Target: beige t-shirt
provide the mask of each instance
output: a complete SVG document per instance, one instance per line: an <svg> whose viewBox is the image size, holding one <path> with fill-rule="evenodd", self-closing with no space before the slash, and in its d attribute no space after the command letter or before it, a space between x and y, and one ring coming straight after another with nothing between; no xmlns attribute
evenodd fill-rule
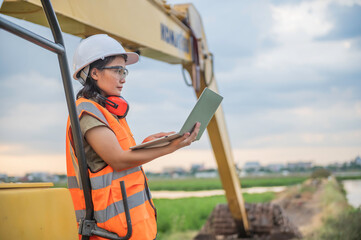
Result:
<svg viewBox="0 0 361 240"><path fill-rule="evenodd" d="M88 114L83 114L83 115L80 120L80 126L84 141L84 147L85 155L89 169L93 172L97 172L107 166L107 163L103 160L100 157L92 148L86 140L84 136L87 131L95 127L103 126L108 127L107 125L100 121L96 118Z"/></svg>

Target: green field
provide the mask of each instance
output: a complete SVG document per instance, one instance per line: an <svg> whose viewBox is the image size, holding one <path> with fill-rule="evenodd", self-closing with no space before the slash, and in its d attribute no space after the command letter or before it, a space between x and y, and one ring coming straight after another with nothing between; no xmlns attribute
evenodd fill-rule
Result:
<svg viewBox="0 0 361 240"><path fill-rule="evenodd" d="M168 190L169 191L192 191L207 190L222 189L222 185L219 178L209 178L205 179L195 178L173 179L165 178L158 178L152 179L152 177L149 181L149 186L152 191ZM276 176L274 177L257 177L241 178L240 180L242 188L257 187L285 186L287 186L301 183L309 177L307 176Z"/></svg>
<svg viewBox="0 0 361 240"><path fill-rule="evenodd" d="M361 175L357 176L338 176L335 178L339 181L346 180L357 180L361 179Z"/></svg>
<svg viewBox="0 0 361 240"><path fill-rule="evenodd" d="M216 196L212 197L193 198L171 199L154 199L154 202L157 209L158 215L157 223L158 227L159 239L168 239L169 235L180 232L197 231L201 228L216 205L220 203L226 203L226 200L224 196ZM243 194L245 201L253 203L260 202L267 202L272 200L276 195L270 191L265 193L257 194Z"/></svg>
<svg viewBox="0 0 361 240"><path fill-rule="evenodd" d="M221 182L219 178L184 178L180 179L162 178L149 178L149 188L153 191L167 190L168 191L193 191L208 190L223 189ZM241 186L242 188L259 187L284 186L288 186L302 183L304 181L309 177L305 175L303 176L283 176L261 177L249 177L240 179ZM67 187L67 183L55 183L53 187Z"/></svg>
<svg viewBox="0 0 361 240"><path fill-rule="evenodd" d="M172 178L149 178L149 186L152 191L158 191L162 190L173 191L192 191L209 190L222 189L222 185L219 178L208 178L204 179L200 178L190 178L170 179ZM294 176L277 176L255 177L240 178L241 188L260 187L283 186L288 186L302 183L304 181L310 176L308 175L298 175ZM361 175L357 176L340 176L336 177L338 181L347 180L361 179ZM54 187L67 187L67 183L54 183Z"/></svg>

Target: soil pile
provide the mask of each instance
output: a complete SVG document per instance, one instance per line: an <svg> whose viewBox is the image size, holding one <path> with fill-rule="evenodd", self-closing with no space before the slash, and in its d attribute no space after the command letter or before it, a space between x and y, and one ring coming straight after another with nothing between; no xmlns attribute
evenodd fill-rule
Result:
<svg viewBox="0 0 361 240"><path fill-rule="evenodd" d="M325 221L329 218L337 218L342 213L349 209L350 207L347 202L345 195L341 186L334 177L330 177L322 179L310 179L306 181L301 185L295 186L280 194L273 202L281 206L283 210L292 222L297 226L304 237L308 238L312 237L315 233L321 229Z"/></svg>
<svg viewBox="0 0 361 240"><path fill-rule="evenodd" d="M274 202L275 203L281 206L284 211L293 223L297 226L304 236L308 235L316 229L322 226L322 215L323 209L322 204L322 198L324 190L324 185L321 180L310 180L306 181L303 185L289 189L288 191L281 194Z"/></svg>
<svg viewBox="0 0 361 240"><path fill-rule="evenodd" d="M228 205L222 204L218 204L199 233L195 238L195 240L215 240L226 239L224 240L233 239L262 239L266 240L280 239L278 240L287 239L296 239L302 237L298 229L287 217L280 206L276 204L267 203L249 204L246 203L245 208L246 208L250 229L250 236L247 238L240 238L238 235L238 230L237 225L229 210Z"/></svg>

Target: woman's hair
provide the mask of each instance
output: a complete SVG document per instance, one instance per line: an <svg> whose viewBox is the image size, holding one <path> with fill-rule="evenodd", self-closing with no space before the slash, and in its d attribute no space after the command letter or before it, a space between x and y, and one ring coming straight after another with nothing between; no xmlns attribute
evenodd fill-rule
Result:
<svg viewBox="0 0 361 240"><path fill-rule="evenodd" d="M77 94L77 99L82 98L80 97L88 98L86 99L95 98L99 93L100 95L101 91L96 82L91 76L91 70L94 68L101 70L104 67L118 56L120 56L124 58L126 63L127 59L127 55L123 54L120 55L112 56L105 57L104 59L100 59L90 64L90 66L87 78L83 87Z"/></svg>

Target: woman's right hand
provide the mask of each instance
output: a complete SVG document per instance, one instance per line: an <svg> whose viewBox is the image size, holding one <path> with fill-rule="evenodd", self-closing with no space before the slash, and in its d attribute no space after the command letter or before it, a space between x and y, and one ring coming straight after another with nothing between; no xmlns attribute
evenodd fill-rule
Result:
<svg viewBox="0 0 361 240"><path fill-rule="evenodd" d="M168 146L173 149L171 150L174 151L175 151L179 149L190 145L196 138L198 134L200 127L201 123L197 122L192 133L186 132L183 136L172 141Z"/></svg>

